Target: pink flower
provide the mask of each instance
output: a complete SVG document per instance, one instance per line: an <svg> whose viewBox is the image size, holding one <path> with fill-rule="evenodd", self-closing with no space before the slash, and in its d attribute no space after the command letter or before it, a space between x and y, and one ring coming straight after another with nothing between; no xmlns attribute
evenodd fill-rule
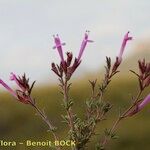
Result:
<svg viewBox="0 0 150 150"><path fill-rule="evenodd" d="M11 89L4 81L0 79L0 84L12 95L16 98L17 98L17 96L16 92Z"/></svg>
<svg viewBox="0 0 150 150"><path fill-rule="evenodd" d="M11 81L15 81L16 84L24 91L25 91L24 87L20 84L19 80L15 74L11 72L10 79Z"/></svg>
<svg viewBox="0 0 150 150"><path fill-rule="evenodd" d="M128 112L126 116L132 116L142 110L146 105L150 103L150 94L146 96L143 101L138 102L133 109Z"/></svg>
<svg viewBox="0 0 150 150"><path fill-rule="evenodd" d="M84 36L84 38L81 45L78 57L77 59L79 63L80 61L80 60L83 54L85 48L88 42L93 42L93 41L88 39L89 30L88 32L87 30Z"/></svg>
<svg viewBox="0 0 150 150"><path fill-rule="evenodd" d="M149 102L150 104L150 94L148 95L147 95L145 99L138 105L138 111L139 111L145 107L143 106L146 106Z"/></svg>
<svg viewBox="0 0 150 150"><path fill-rule="evenodd" d="M126 46L127 42L127 41L132 40L132 37L129 37L129 33L131 33L129 31L125 34L122 44L119 55L118 56L118 60L121 64L122 58L122 56Z"/></svg>
<svg viewBox="0 0 150 150"><path fill-rule="evenodd" d="M25 73L22 77L17 76L19 77L17 77L14 73L11 73L10 78L10 80L15 81L15 83L19 86L17 87L21 87L19 88L24 92L25 92L29 90L29 84L28 86L29 79L26 79Z"/></svg>
<svg viewBox="0 0 150 150"><path fill-rule="evenodd" d="M61 43L61 41L58 35L54 36L55 47L54 45L53 49L57 49L61 59L61 60L64 65L65 60L64 62L64 58L63 53L62 46L66 44L65 43Z"/></svg>
<svg viewBox="0 0 150 150"><path fill-rule="evenodd" d="M19 101L25 104L30 104L34 103L30 97L31 91L34 85L35 81L33 82L31 88L28 83L29 81L30 80L26 78L25 74L21 77L18 76L18 77L13 73L11 73L10 80L14 80L17 85L18 85L19 89L16 89L15 91L10 88L5 82L2 82L4 81L0 79L0 84L11 94Z"/></svg>

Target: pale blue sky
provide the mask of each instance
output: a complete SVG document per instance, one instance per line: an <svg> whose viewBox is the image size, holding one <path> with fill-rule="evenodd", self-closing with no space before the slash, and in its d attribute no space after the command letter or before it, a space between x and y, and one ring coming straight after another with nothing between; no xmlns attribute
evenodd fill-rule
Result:
<svg viewBox="0 0 150 150"><path fill-rule="evenodd" d="M66 42L65 51L70 50L76 55L77 55L85 30L91 30L90 38L96 42L89 44L84 54L83 61L76 75L80 74L80 71L95 70L99 68L104 61L106 55L114 57L118 53L124 33L130 30L135 40L129 43L124 57L128 56L130 52L141 39L150 39L150 0L144 0L139 1L135 0L64 0L0 0L0 77L8 82L9 74L12 71L18 74L26 72L32 80L38 80L40 83L48 79L52 81L55 78L50 70L50 64L53 60L58 62L58 56L56 51L52 49L53 45L53 40L52 35L58 33L63 41Z"/></svg>

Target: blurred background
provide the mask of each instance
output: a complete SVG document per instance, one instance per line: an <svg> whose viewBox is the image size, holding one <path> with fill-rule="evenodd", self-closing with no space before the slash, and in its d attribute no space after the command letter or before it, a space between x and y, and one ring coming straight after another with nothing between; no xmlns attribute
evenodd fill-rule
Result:
<svg viewBox="0 0 150 150"><path fill-rule="evenodd" d="M133 40L128 43L124 56L124 60L120 68L120 74L115 77L108 89L106 99L110 101L114 106L110 115L104 124L98 126L98 128L105 126L110 127L118 112L118 106L125 108L130 104L130 100L132 96L137 94L137 87L138 83L136 77L128 71L130 69L137 70L137 61L144 58L150 61L150 9L150 1L146 0L141 1L131 0L118 0L114 1L104 0L97 0L89 1L83 0L79 1L67 0L43 0L0 0L0 74L0 78L15 88L14 84L9 81L9 73L13 72L20 75L25 72L31 81L37 80L33 95L37 100L37 102L42 109L43 107L48 115L58 127L58 132L62 139L67 132L65 126L61 121L60 114L64 113L63 109L60 105L62 98L57 85L57 78L50 69L51 62L59 62L57 51L52 49L54 45L53 36L58 33L63 42L67 42L63 52L71 51L77 56L85 30L90 30L90 39L95 42L88 45L83 57L82 63L76 72L72 80L73 85L71 91L71 96L75 102L74 109L81 118L84 116L85 110L84 106L86 98L89 96L90 88L88 80L97 78L100 82L103 77L103 67L105 64L105 56L111 56L113 60L118 53L124 35L127 31L131 31L131 35L133 36ZM35 111L28 106L14 101L12 97L0 86L0 139L23 141L21 140L32 139L40 140L51 139L50 134L46 132L47 128L41 120L35 115ZM149 142L150 136L150 106L146 106L144 110L137 115L127 120L123 121L118 131L119 139L110 143L110 150L130 150L139 149L149 150L150 146ZM95 141L88 144L88 149L94 149ZM14 149L20 150L27 149L23 145ZM144 96L150 92L150 88L142 95ZM97 135L94 139L98 138L101 135Z"/></svg>

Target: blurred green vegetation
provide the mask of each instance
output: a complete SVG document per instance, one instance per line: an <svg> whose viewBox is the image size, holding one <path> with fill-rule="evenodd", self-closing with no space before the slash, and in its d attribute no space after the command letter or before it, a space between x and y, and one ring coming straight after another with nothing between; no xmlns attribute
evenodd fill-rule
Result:
<svg viewBox="0 0 150 150"><path fill-rule="evenodd" d="M35 111L29 106L15 101L8 93L1 94L0 107L0 139L20 141L28 139L36 140L40 140L52 139L51 135L47 132L47 127L39 117L34 115ZM133 117L123 121L120 125L118 132L117 132L120 138L110 143L110 148L115 150L120 149L126 150L127 149L142 149L144 145L144 150L149 149L150 145L149 143L150 133L149 135L150 129L149 106L145 106L147 107L137 115ZM110 127L114 119L118 116L119 107L126 108L130 104L130 100L132 95L136 95L137 89L137 82L133 77L132 81L129 77L123 77L118 80L119 74L118 77L113 80L110 86L107 91L108 95L104 98L109 101L114 105L111 111L108 115L107 120L101 123L96 127L103 128L107 125L108 129ZM49 118L53 120L53 122L58 128L58 134L63 140L67 132L65 125L60 121L62 120L60 116L63 113L65 113L61 105L61 95L58 91L59 87L54 86L49 88L49 86L35 89L33 94L38 104L42 108L44 108ZM84 104L87 97L90 96L90 87L88 82L82 81L73 85L70 94L74 101L74 105L73 109L80 117L84 117L85 109ZM102 135L102 131L99 129L97 129L97 133L101 133L93 139L99 138L100 135ZM95 142L91 142L89 145L89 149L93 149ZM144 96L150 90L148 88ZM21 146L18 150L24 148ZM32 149L38 149L36 148L32 147Z"/></svg>
<svg viewBox="0 0 150 150"><path fill-rule="evenodd" d="M0 140L5 140L7 141L12 140L20 142L31 139L37 141L52 140L53 138L49 132L47 132L47 127L39 117L35 115L35 110L29 106L16 101L12 96L4 92L0 94ZM98 133L88 145L88 149L90 150L94 149L95 144L95 140L100 138L101 135L103 135L103 129L110 128L113 122L118 116L119 108L123 110L128 107L131 102L131 97L136 95L138 90L138 83L136 77L131 73L126 71L126 66L132 66L131 62L132 60L133 64L136 60L131 59L131 61L128 61L125 65L122 65L120 69L123 72L115 76L107 90L105 97L105 100L110 102L113 106L112 110L108 114L106 120L97 125L97 133ZM146 106L141 112L136 115L121 122L121 123L117 132L117 135L119 135L119 139L111 141L108 147L109 150L148 150L150 149L150 145L149 141L150 137L150 106ZM67 130L66 125L62 123L62 119L60 115L65 113L61 105L62 101L62 96L59 92L59 88L57 85L49 86L46 85L39 88L35 88L33 91L33 96L36 100L37 104L42 108L43 108L48 116L58 128L57 135L62 139L66 139ZM102 79L103 76L102 71L90 74L84 78L77 81L72 81L73 84L70 93L70 95L74 101L73 110L83 119L85 112L85 102L86 98L90 96L90 86L88 82L89 79L92 80L96 78ZM27 149L38 150L41 149L36 147L28 148L24 146L24 145L20 145L13 149L18 150L25 150ZM150 88L145 91L143 97L149 93ZM0 146L0 150L6 149L13 150L12 146L11 148L1 148ZM47 150L49 148L42 148L43 150Z"/></svg>

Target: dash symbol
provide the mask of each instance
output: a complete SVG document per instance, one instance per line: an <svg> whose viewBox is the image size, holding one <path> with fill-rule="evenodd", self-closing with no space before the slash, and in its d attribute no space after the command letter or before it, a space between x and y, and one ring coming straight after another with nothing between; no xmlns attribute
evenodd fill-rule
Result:
<svg viewBox="0 0 150 150"><path fill-rule="evenodd" d="M22 145L24 143L20 142L18 143Z"/></svg>

